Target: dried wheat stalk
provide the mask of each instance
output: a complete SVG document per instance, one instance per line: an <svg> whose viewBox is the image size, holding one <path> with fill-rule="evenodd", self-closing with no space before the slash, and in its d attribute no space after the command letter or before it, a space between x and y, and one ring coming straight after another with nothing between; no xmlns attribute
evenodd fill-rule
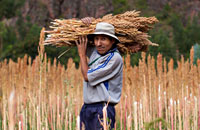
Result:
<svg viewBox="0 0 200 130"><path fill-rule="evenodd" d="M139 17L140 12L135 10L133 11L128 11L122 14L115 15L109 14L101 18L95 19L92 22L89 26L84 24L81 20L73 19L55 19L50 27L53 30L45 31L48 34L46 39L44 43L45 45L49 45L49 44L57 46L75 46L75 40L78 40L78 37L83 35L87 35L93 33L98 22L107 22L111 24L115 27L116 37L117 35L120 41L122 42L118 44L119 51L124 52L129 52L133 53L134 51L134 46L139 44L143 47L138 51L144 51L147 49L148 45L157 46L159 45L154 43L153 43L148 39L149 35L146 33L152 28L151 24L152 25L159 21L154 17ZM92 44L92 42L89 43Z"/></svg>

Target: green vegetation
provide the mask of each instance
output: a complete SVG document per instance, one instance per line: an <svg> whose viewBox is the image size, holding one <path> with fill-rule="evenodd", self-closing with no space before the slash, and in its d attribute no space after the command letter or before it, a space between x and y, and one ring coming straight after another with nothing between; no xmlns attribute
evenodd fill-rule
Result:
<svg viewBox="0 0 200 130"><path fill-rule="evenodd" d="M135 4L137 9L140 10L146 10L148 8L147 1L148 0L136 0Z"/></svg>
<svg viewBox="0 0 200 130"><path fill-rule="evenodd" d="M155 129L155 125L159 123L162 123L162 128L163 130L171 127L170 126L167 122L165 122L167 121L162 118L159 118L155 119L155 120L144 124L145 130L158 130L160 129L158 128Z"/></svg>
<svg viewBox="0 0 200 130"><path fill-rule="evenodd" d="M29 22L25 22L21 19L19 19L15 28L7 26L2 23L1 26L2 24L1 28L4 30L0 35L2 40L1 40L3 44L1 50L3 50L0 56L1 61L2 60L5 58L11 58L15 61L16 61L18 57L23 57L26 53L34 58L37 54L37 48L39 40L39 36L41 28L41 27L38 26Z"/></svg>
<svg viewBox="0 0 200 130"><path fill-rule="evenodd" d="M24 4L25 0L1 0L0 3L0 20L2 20L4 18L10 18L16 16L16 15L19 11L19 8Z"/></svg>
<svg viewBox="0 0 200 130"><path fill-rule="evenodd" d="M118 14L124 12L129 9L129 6L127 0L112 0L113 4L113 5L115 9L113 12L113 14Z"/></svg>
<svg viewBox="0 0 200 130"><path fill-rule="evenodd" d="M196 64L197 64L197 59L200 58L200 45L196 44L194 46L194 59L193 63Z"/></svg>

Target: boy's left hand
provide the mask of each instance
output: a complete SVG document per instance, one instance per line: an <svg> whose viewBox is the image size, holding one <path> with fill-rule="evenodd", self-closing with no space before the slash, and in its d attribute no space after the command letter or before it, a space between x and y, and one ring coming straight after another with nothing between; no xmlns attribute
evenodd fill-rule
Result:
<svg viewBox="0 0 200 130"><path fill-rule="evenodd" d="M82 57L80 56L85 56L86 55L87 43L88 41L87 36L80 36L78 41L75 41L78 49L79 56Z"/></svg>

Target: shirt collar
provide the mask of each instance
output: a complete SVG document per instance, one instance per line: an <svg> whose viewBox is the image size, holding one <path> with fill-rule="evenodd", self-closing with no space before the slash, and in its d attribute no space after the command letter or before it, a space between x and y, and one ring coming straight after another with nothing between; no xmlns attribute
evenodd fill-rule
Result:
<svg viewBox="0 0 200 130"><path fill-rule="evenodd" d="M100 56L104 56L108 54L109 53L111 53L117 51L117 47L110 49L109 51L104 54L103 54L98 53L97 49L96 51Z"/></svg>

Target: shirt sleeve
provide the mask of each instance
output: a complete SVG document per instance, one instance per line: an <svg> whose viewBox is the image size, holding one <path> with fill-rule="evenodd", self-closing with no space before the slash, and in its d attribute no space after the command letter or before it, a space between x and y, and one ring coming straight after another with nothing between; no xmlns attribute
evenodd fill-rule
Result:
<svg viewBox="0 0 200 130"><path fill-rule="evenodd" d="M120 73L121 73L122 67L123 67L123 63L122 59L120 55L116 53L111 53L107 58L107 59L100 64L95 68L93 69L89 69L87 74L88 78L88 83L92 86L96 86L96 85L104 82L107 81L116 75Z"/></svg>

